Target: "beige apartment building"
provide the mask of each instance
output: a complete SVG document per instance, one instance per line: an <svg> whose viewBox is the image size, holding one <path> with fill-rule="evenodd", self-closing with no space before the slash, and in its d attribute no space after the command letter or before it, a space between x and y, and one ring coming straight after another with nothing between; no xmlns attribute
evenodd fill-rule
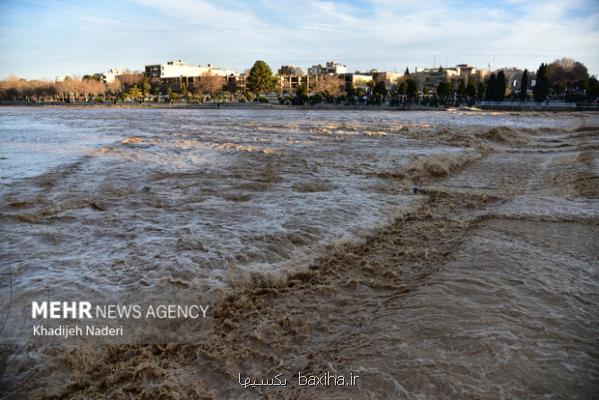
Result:
<svg viewBox="0 0 599 400"><path fill-rule="evenodd" d="M310 83L309 76L303 68L291 65L283 65L278 69L279 87L283 93L292 93L296 91L298 86L304 85L308 88L310 87Z"/></svg>
<svg viewBox="0 0 599 400"><path fill-rule="evenodd" d="M425 86L433 87L444 81L448 81L454 79L463 79L467 85L469 79L473 76L479 74L483 77L486 75L487 71L476 68L467 64L459 64L454 67L423 68L419 67L410 75L417 81L420 91Z"/></svg>
<svg viewBox="0 0 599 400"><path fill-rule="evenodd" d="M320 64L314 65L308 69L308 75L318 76L323 75L328 75L335 74L335 75L347 73L347 65L332 61L328 61L324 66Z"/></svg>

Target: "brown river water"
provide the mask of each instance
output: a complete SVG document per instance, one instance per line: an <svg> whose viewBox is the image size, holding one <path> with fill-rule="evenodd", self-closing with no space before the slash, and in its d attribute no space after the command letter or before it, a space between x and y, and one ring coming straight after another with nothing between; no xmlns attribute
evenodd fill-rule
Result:
<svg viewBox="0 0 599 400"><path fill-rule="evenodd" d="M599 388L599 117L589 113L500 113L467 111L429 112L375 112L264 110L190 110L2 108L0 112L0 203L2 339L2 391L6 398L150 398L512 399L593 399ZM99 304L209 304L206 321L123 321L127 333L121 337L53 339L31 336L31 302L48 299L89 300ZM297 373L361 375L357 386L308 388L297 385ZM241 376L270 377L280 373L291 382L285 387L242 387Z"/></svg>

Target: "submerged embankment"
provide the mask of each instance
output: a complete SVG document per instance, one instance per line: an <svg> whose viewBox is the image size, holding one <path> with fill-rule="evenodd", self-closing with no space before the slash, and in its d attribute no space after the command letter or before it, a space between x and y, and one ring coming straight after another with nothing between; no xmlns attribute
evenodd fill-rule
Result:
<svg viewBox="0 0 599 400"><path fill-rule="evenodd" d="M52 166L49 171L7 182L2 189L4 276L10 267L12 309L21 310L34 296L88 296L113 301L155 298L210 301L213 309L209 334L172 339L166 334L145 345L132 336L127 344L97 346L93 343L54 345L30 342L7 370L14 391L36 397L90 398L96 396L158 398L282 398L511 398L515 397L588 398L596 391L599 351L597 342L599 210L597 182L599 138L591 115L500 114L486 113L253 113L197 115L190 111L137 113L127 109L107 118L106 111L71 115L63 129L93 129L122 135L108 145L100 143L72 162ZM361 385L349 388L244 388L237 383L238 373L263 377L274 372L287 374L332 372L361 374ZM10 297L6 284L1 291L4 303ZM26 374L18 365L31 365Z"/></svg>

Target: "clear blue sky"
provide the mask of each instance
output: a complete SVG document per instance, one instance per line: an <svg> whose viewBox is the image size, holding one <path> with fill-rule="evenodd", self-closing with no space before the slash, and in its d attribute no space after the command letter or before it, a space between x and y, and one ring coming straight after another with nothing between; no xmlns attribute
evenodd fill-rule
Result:
<svg viewBox="0 0 599 400"><path fill-rule="evenodd" d="M426 66L465 63L485 67L494 61L494 67L513 66L535 69L541 61L549 62L559 57L570 57L585 63L593 75L599 72L599 0L506 0L502 1L414 0L337 0L333 1L285 0L134 0L78 1L33 0L16 1L0 0L0 79L12 74L28 78L53 78L58 75L101 72L110 67L124 67L141 70L145 64L177 59L198 64L210 63L242 72L257 59L264 59L275 69L284 63L306 66L331 60L345 62L351 70L372 68L403 71L405 67Z"/></svg>

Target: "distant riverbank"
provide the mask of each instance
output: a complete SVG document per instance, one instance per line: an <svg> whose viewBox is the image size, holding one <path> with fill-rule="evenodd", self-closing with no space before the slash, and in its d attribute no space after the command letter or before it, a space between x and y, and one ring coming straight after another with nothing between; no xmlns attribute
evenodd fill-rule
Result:
<svg viewBox="0 0 599 400"><path fill-rule="evenodd" d="M54 107L126 108L163 109L244 109L309 110L341 110L374 111L443 111L457 108L440 106L436 107L417 104L406 104L397 106L385 105L357 105L335 104L301 105L288 105L268 103L248 102L244 103L238 102L232 102L184 103L128 102L109 103L95 102L25 102L16 101L12 102L0 102L0 106ZM562 104L524 105L515 103L477 105L473 107L456 107L473 111L489 110L506 111L599 111L599 106L572 106L566 107Z"/></svg>
<svg viewBox="0 0 599 400"><path fill-rule="evenodd" d="M446 108L440 107L434 107L419 105L406 105L400 106L378 105L356 105L334 104L306 105L289 105L268 103L248 102L244 103L240 102L227 102L189 103L177 102L179 103L135 102L102 103L98 102L71 102L73 103L59 102L44 103L40 102L35 103L23 102L1 102L0 106L20 106L43 107L82 107L105 108L136 108L159 109L218 109L222 108L231 109L270 109L283 110L287 109L294 110L308 109L313 110L371 110L375 111L388 110L443 110Z"/></svg>

